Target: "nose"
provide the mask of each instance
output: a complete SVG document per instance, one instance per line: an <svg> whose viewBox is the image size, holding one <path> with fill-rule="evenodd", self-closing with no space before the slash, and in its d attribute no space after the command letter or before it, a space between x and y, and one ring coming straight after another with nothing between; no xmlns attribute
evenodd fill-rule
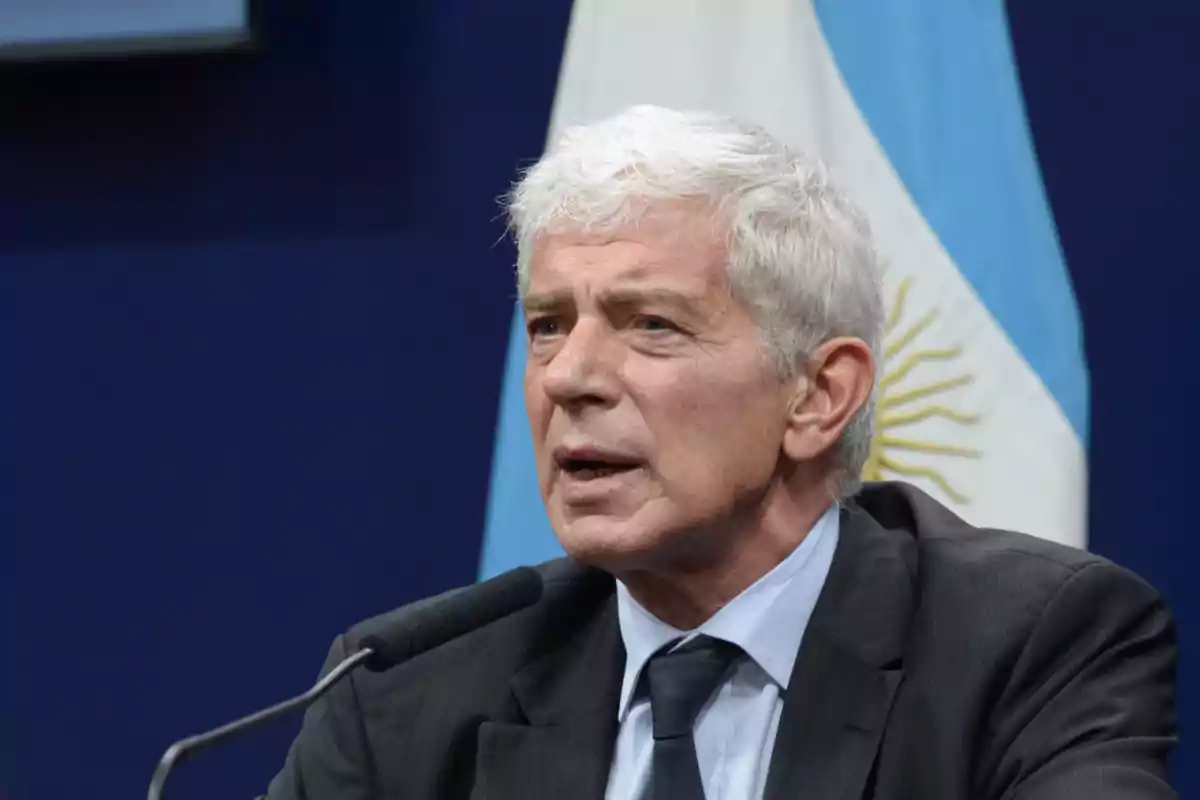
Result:
<svg viewBox="0 0 1200 800"><path fill-rule="evenodd" d="M573 328L559 349L543 368L541 379L544 392L556 404L568 410L575 410L587 406L606 406L615 404L619 396L613 348L604 333L600 324L581 319Z"/></svg>

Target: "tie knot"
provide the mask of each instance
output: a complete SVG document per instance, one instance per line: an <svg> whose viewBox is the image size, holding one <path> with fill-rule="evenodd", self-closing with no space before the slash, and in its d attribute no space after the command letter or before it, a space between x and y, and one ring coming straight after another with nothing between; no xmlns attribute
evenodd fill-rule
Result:
<svg viewBox="0 0 1200 800"><path fill-rule="evenodd" d="M700 636L680 648L658 653L649 660L646 672L650 697L654 739L659 740L691 735L696 718L733 663L743 651L736 645L706 636Z"/></svg>

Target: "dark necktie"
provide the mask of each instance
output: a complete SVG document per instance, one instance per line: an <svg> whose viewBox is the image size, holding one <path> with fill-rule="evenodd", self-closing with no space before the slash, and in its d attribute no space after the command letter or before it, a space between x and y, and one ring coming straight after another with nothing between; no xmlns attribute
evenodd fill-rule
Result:
<svg viewBox="0 0 1200 800"><path fill-rule="evenodd" d="M735 645L706 636L700 636L685 645L669 652L661 651L649 660L646 670L653 723L653 754L649 800L704 800L704 795L693 735L693 727L700 712L720 683L734 661L742 651Z"/></svg>

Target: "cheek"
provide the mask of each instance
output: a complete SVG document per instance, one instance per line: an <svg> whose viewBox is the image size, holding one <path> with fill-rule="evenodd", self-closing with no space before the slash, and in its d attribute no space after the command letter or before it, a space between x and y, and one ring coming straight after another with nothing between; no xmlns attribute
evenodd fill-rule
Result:
<svg viewBox="0 0 1200 800"><path fill-rule="evenodd" d="M666 480L682 484L677 488L710 493L714 487L747 487L767 482L777 463L784 430L782 409L775 407L771 388L754 379L735 381L682 381L657 404L653 420L648 420L658 446L659 466Z"/></svg>
<svg viewBox="0 0 1200 800"><path fill-rule="evenodd" d="M546 441L553 412L553 405L536 383L527 378L525 384L525 407L536 459L540 473L550 455L546 451Z"/></svg>
<svg viewBox="0 0 1200 800"><path fill-rule="evenodd" d="M540 374L534 370L532 366L527 366L523 381L523 387L525 406L531 429L535 442L541 442L545 437L553 407L552 403L544 391Z"/></svg>

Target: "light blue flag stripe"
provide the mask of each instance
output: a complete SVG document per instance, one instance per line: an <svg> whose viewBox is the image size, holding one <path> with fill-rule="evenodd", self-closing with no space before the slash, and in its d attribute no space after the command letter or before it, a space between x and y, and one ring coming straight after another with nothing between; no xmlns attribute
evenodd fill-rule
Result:
<svg viewBox="0 0 1200 800"><path fill-rule="evenodd" d="M526 348L523 318L518 309L513 318L502 386L496 436L493 452L487 512L479 573L482 580L519 565L540 563L563 554L550 528L537 488L537 479L531 436L524 405L523 382Z"/></svg>
<svg viewBox="0 0 1200 800"><path fill-rule="evenodd" d="M918 207L964 276L1054 398L1084 444L1088 428L1088 383L1079 315L1043 188L1026 119L1002 0L814 0L818 17L835 59L859 108Z"/></svg>

